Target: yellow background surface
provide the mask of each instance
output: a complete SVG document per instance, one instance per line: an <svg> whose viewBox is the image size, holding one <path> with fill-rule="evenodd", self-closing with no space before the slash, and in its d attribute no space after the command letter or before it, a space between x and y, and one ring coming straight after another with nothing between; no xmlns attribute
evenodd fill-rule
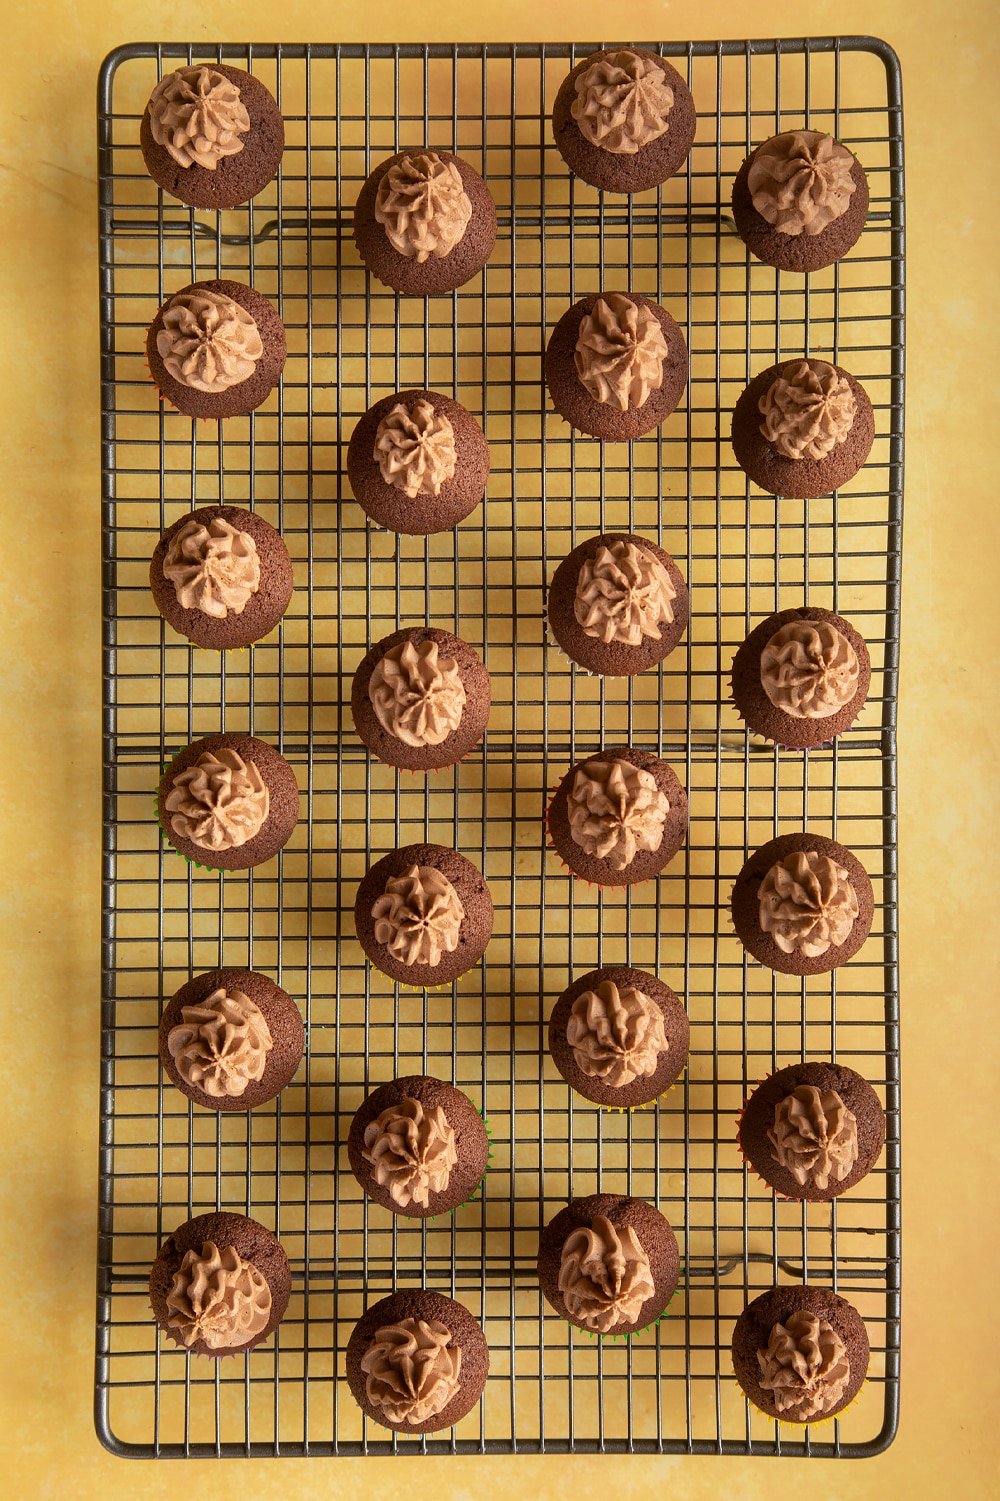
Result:
<svg viewBox="0 0 1000 1501"><path fill-rule="evenodd" d="M115 1461L100 1449L91 1423L96 1192L99 995L100 611L95 89L99 60L119 42L160 38L248 41L589 39L609 33L610 10L598 0L495 4L304 3L174 6L84 0L10 7L3 50L2 188L3 546L2 908L5 988L2 1229L7 1297L3 1327L3 1466L15 1497L155 1497L210 1484L258 1498L384 1494L390 1485L421 1485L446 1501L469 1496L553 1497L611 1486L621 1501L665 1487L676 1498L773 1496L776 1481L828 1497L977 1497L997 1494L995 1430L999 1389L995 1348L998 1136L988 1098L996 1069L997 905L994 743L998 595L995 448L987 441L995 400L997 179L991 126L1000 49L994 4L887 3L623 3L614 10L614 30L625 40L867 31L887 38L900 54L904 78L908 247L907 446L900 712L904 1263L901 1435L886 1456L860 1464L671 1458L237 1461L189 1466Z"/></svg>

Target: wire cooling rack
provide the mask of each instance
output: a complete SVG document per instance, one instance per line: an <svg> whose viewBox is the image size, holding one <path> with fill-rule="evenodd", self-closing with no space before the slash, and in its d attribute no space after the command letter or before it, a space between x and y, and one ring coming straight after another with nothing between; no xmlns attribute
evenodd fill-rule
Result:
<svg viewBox="0 0 1000 1501"><path fill-rule="evenodd" d="M551 141L548 113L564 72L595 46L126 46L104 63L99 93L104 592L104 964L96 1422L107 1447L134 1456L581 1451L871 1455L891 1442L898 1405L899 1246L895 724L903 407L903 209L900 75L893 52L870 38L656 46L687 76L698 108L698 137L686 167L658 192L607 198L569 175ZM663 302L684 330L692 360L686 399L659 432L628 447L574 437L548 406L540 362L548 333L571 300L601 288L635 288ZM499 206L499 240L486 272L450 297L399 300L364 273L351 240L351 208L369 168L401 145L454 148L482 171ZM188 209L156 190L137 149L141 109L162 70L219 58L251 70L274 91L289 139L279 178L250 205L218 215ZM278 1101L243 1118L195 1110L159 1071L155 1030L164 1002L191 974L219 964L258 967L300 1000L309 1034L305 1063ZM368 526L345 481L345 448L357 416L382 395L408 385L452 392L481 417L493 454L488 502L452 535L400 539ZM242 655L193 651L158 619L147 589L147 565L160 530L191 506L220 500L254 507L280 528L295 561L297 593L277 635ZM291 1259L295 1286L287 1318L262 1350L219 1364L191 1360L157 1336L146 1298L147 1269L162 1238L190 1215L217 1207L245 1211L276 1229ZM494 709L482 751L426 783L371 762L351 726L350 678L367 644L403 624L427 621L455 630L482 651L493 677ZM684 1256L679 1291L659 1328L625 1344L590 1341L547 1309L534 1276L539 1227L568 1199L603 1189L653 1200L674 1224ZM574 668L544 639L544 586L562 556L587 534L624 526L670 549L691 584L691 629L666 664L634 681L599 681ZM485 1325L493 1366L482 1404L450 1433L397 1438L364 1420L344 1382L344 1347L360 1310L395 1287L424 1284L460 1299ZM347 1125L366 1090L398 1073L425 1070L455 1082L486 1108L495 1156L482 1200L432 1224L396 1221L365 1201L346 1164ZM884 1158L856 1190L830 1206L781 1203L741 1166L733 1118L756 1080L793 1060L834 1056L865 1074L888 1107ZM572 760L623 738L665 754L690 790L690 843L660 880L627 893L574 885L543 845L544 797ZM727 897L747 850L801 826L839 838L862 858L877 893L873 936L847 968L805 981L772 974L748 959L730 928ZM657 970L685 999L692 1026L688 1075L657 1108L622 1117L572 1096L546 1055L547 1013L570 977L605 962ZM272 739L297 769L304 817L285 852L258 872L221 875L192 869L158 840L150 799L164 757L192 738L225 727ZM487 962L444 993L401 992L364 962L351 922L355 887L369 863L394 846L425 838L456 846L483 866L497 910ZM749 744L727 695L734 649L764 615L807 600L848 614L873 650L872 692L862 718L831 750L779 755ZM877 415L871 460L839 495L803 503L753 492L730 452L727 416L751 374L803 351L835 358L865 382ZM251 418L199 425L160 405L144 365L144 332L161 300L192 279L222 274L250 282L277 304L290 338L283 385ZM731 1326L746 1302L775 1281L806 1279L837 1287L864 1314L874 1351L868 1385L842 1418L813 1429L780 1427L748 1408L730 1371ZM872 194L866 234L844 263L803 280L751 261L727 217L731 180L752 143L803 122L836 133L865 163Z"/></svg>

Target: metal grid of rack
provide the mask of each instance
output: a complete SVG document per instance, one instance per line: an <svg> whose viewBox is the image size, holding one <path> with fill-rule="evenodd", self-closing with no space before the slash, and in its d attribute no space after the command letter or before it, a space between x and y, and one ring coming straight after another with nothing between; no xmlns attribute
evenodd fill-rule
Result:
<svg viewBox="0 0 1000 1501"><path fill-rule="evenodd" d="M563 73L595 46L124 46L105 62L99 88L105 693L103 1006L96 1419L101 1440L118 1453L143 1456L607 1451L867 1455L892 1440L898 1401L899 1227L895 718L902 463L903 273L902 127L899 68L891 49L869 38L656 46L687 76L698 107L698 137L686 167L662 189L627 199L604 196L569 175L553 146L547 115ZM600 287L631 287L661 300L683 328L692 359L687 396L663 429L629 447L575 437L549 407L540 370L546 336L569 302ZM486 272L448 298L398 299L363 271L350 236L351 206L370 167L401 145L426 143L457 150L484 173L499 208L500 237ZM218 216L189 210L156 190L138 152L138 120L156 77L183 62L215 59L248 68L272 88L286 119L288 144L278 179L251 204ZM191 973L219 964L259 967L301 1001L309 1045L300 1073L277 1101L243 1118L198 1112L161 1076L155 1046L161 1005ZM486 504L452 535L400 539L368 527L345 482L345 449L355 418L383 393L418 384L452 392L483 420L494 465ZM296 1280L286 1321L252 1358L198 1363L159 1339L147 1308L146 1273L161 1239L189 1215L220 1206L253 1214L279 1232ZM281 530L295 560L297 593L277 635L242 655L193 651L158 619L145 580L158 533L188 507L220 499L258 509ZM350 677L368 642L403 624L427 621L454 629L482 651L493 678L494 712L481 751L426 783L370 762L350 723ZM645 1196L667 1213L682 1246L683 1278L667 1319L640 1339L591 1342L547 1309L533 1271L539 1225L568 1199L601 1189ZM577 539L618 526L648 534L674 553L692 588L689 636L661 668L634 681L599 681L575 669L544 639L544 583ZM361 1308L394 1287L425 1284L462 1300L486 1327L493 1368L482 1403L450 1434L394 1437L363 1419L343 1381L343 1349ZM834 1057L860 1069L887 1105L887 1151L865 1183L832 1206L780 1203L741 1165L733 1118L756 1080L799 1057ZM365 1201L346 1164L346 1127L369 1086L414 1069L451 1079L485 1107L495 1156L483 1199L431 1224L396 1222ZM865 950L844 970L799 982L749 961L729 927L728 892L748 848L800 826L835 836L858 853L874 881L877 917ZM653 1109L617 1116L573 1097L546 1057L547 1012L570 976L611 961L658 970L686 1000L693 1042L687 1078ZM831 749L781 756L749 742L727 697L731 655L760 617L807 599L850 615L873 649L873 691L860 722ZM545 790L602 741L630 740L666 755L690 790L690 842L659 881L624 893L574 885L543 844ZM222 875L192 869L159 841L149 802L165 754L221 726L271 738L297 769L304 816L286 851L260 871ZM483 866L498 916L486 963L441 994L402 992L364 963L351 920L355 884L374 857L423 837L456 846ZM833 357L862 379L876 407L877 438L866 469L835 496L803 503L752 493L728 446L728 411L757 369L803 351ZM290 335L283 386L249 419L198 425L160 406L144 365L143 334L159 302L190 279L221 274L249 281L276 303ZM752 261L728 221L728 186L752 143L803 122L835 132L866 164L872 195L867 232L846 261L803 281ZM796 1432L749 1410L732 1377L727 1346L736 1314L774 1280L832 1284L860 1308L872 1337L872 1373L860 1398L835 1422Z"/></svg>

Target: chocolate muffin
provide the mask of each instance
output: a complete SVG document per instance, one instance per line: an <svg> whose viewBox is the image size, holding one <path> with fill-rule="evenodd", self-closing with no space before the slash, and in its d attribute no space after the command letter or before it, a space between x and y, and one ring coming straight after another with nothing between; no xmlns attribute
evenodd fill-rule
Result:
<svg viewBox="0 0 1000 1501"><path fill-rule="evenodd" d="M480 1399L489 1373L489 1351L481 1326L462 1304L435 1292L421 1289L396 1292L368 1308L353 1329L346 1351L346 1375L352 1393L362 1410L378 1424L401 1433L433 1433L452 1426L466 1416Z"/></svg>
<svg viewBox="0 0 1000 1501"><path fill-rule="evenodd" d="M489 450L483 430L463 405L438 392L420 389L396 392L374 404L358 421L348 447L347 468L353 494L369 517L379 525L397 533L423 535L452 529L478 506L484 497L490 466Z"/></svg>
<svg viewBox="0 0 1000 1501"><path fill-rule="evenodd" d="M869 197L865 173L851 151L826 133L797 129L777 135L756 148L744 162L735 178L732 199L734 220L739 234L756 258L779 269L808 273L840 261L858 240L865 226Z"/></svg>
<svg viewBox="0 0 1000 1501"><path fill-rule="evenodd" d="M293 571L288 551L279 533L260 516L235 506L213 505L190 512L176 520L160 538L150 564L150 586L158 611L172 627L196 645L220 651L246 647L266 636L284 616L293 592Z"/></svg>
<svg viewBox="0 0 1000 1501"><path fill-rule="evenodd" d="M286 1312L292 1284L287 1256L275 1235L263 1225L241 1214L214 1211L184 1222L161 1246L150 1272L149 1295L155 1319L166 1336L191 1354L215 1357L249 1353L272 1333Z"/></svg>
<svg viewBox="0 0 1000 1501"><path fill-rule="evenodd" d="M757 374L741 395L733 412L731 434L735 457L752 481L772 495L806 499L830 493L847 483L865 465L875 437L874 414L867 394L856 379L842 368L817 358L789 360Z"/></svg>
<svg viewBox="0 0 1000 1501"><path fill-rule="evenodd" d="M273 96L259 80L239 69L216 62L186 66L163 77L154 90L140 123L140 145L148 173L164 190L187 205L205 209L225 209L249 201L269 183L277 173L284 149L284 123Z"/></svg>
<svg viewBox="0 0 1000 1501"><path fill-rule="evenodd" d="M212 280L191 284L170 297L159 310L147 334L146 351L151 377L164 398L183 414L195 418L218 419L249 414L264 402L280 379L287 352L285 330L277 311L262 295L249 286L231 280Z"/></svg>
<svg viewBox="0 0 1000 1501"><path fill-rule="evenodd" d="M538 1275L543 1295L562 1318L594 1335L630 1336L660 1319L674 1294L679 1276L679 1250L672 1228L664 1216L648 1202L625 1196L600 1194L572 1201L550 1221L541 1234L538 1258Z"/></svg>
<svg viewBox="0 0 1000 1501"><path fill-rule="evenodd" d="M495 203L483 179L468 162L453 153L417 147L400 152L380 163L364 182L354 210L354 238L363 263L379 281L398 292L423 296L450 292L478 274L489 259L496 241L497 221Z"/></svg>
<svg viewBox="0 0 1000 1501"><path fill-rule="evenodd" d="M452 1210L475 1195L487 1171L489 1142L484 1118L468 1097L453 1086L427 1075L411 1075L383 1085L367 1096L354 1116L347 1141L351 1169L367 1196L396 1215L426 1219Z"/></svg>
<svg viewBox="0 0 1000 1501"><path fill-rule="evenodd" d="M749 729L781 747L809 749L828 743L852 726L864 706L871 682L871 663L866 643L849 621L820 607L801 607L772 614L752 631L736 653L731 674L734 704Z"/></svg>
<svg viewBox="0 0 1000 1501"><path fill-rule="evenodd" d="M667 1091L684 1071L689 1054L689 1023L684 1007L674 992L654 975L628 966L610 966L589 972L572 983L558 999L549 1020L549 1048L555 1064L571 1088L590 1101L614 1110L646 1105Z"/></svg>
<svg viewBox="0 0 1000 1501"><path fill-rule="evenodd" d="M355 924L359 942L373 964L395 981L417 988L431 988L448 984L479 962L492 935L494 911L489 888L477 867L456 851L434 844L414 844L390 853L375 864L361 882L355 902Z"/></svg>
<svg viewBox="0 0 1000 1501"><path fill-rule="evenodd" d="M682 332L668 312L652 300L637 293L606 292L579 300L561 317L548 342L544 371L553 405L573 428L603 440L632 440L656 428L674 411L683 393L688 375L688 353Z"/></svg>
<svg viewBox="0 0 1000 1501"><path fill-rule="evenodd" d="M775 1286L751 1302L735 1323L732 1346L734 1373L747 1398L766 1415L787 1422L809 1423L831 1418L845 1409L859 1391L867 1374L870 1352L866 1326L854 1306L831 1290L808 1285Z"/></svg>
<svg viewBox="0 0 1000 1501"><path fill-rule="evenodd" d="M871 1171L883 1148L885 1136L885 1114L874 1090L859 1074L844 1066L828 1062L804 1062L781 1069L758 1085L745 1105L738 1125L738 1140L743 1155L759 1176L783 1198L824 1203L848 1191Z"/></svg>
<svg viewBox="0 0 1000 1501"><path fill-rule="evenodd" d="M287 843L298 821L298 787L292 768L282 755L267 742L246 734L222 733L198 739L176 755L161 776L157 797L157 816L166 840L187 859L210 869L245 869L266 863Z"/></svg>
<svg viewBox="0 0 1000 1501"><path fill-rule="evenodd" d="M821 836L803 832L772 839L748 858L736 880L732 895L732 915L736 932L745 948L762 964L781 973L797 975L821 974L843 965L856 954L866 940L873 921L874 897L869 877L856 857L844 846Z"/></svg>
<svg viewBox="0 0 1000 1501"><path fill-rule="evenodd" d="M690 152L696 129L696 112L691 93L678 72L662 56L634 47L616 47L593 53L579 62L561 84L553 109L552 122L557 147L570 169L589 184L610 192L636 193L663 183L678 170Z"/></svg>
<svg viewBox="0 0 1000 1501"><path fill-rule="evenodd" d="M203 1108L224 1112L248 1111L276 1097L294 1077L302 1058L305 1042L303 1023L295 1001L265 975L244 969L214 969L191 978L172 998L164 1009L159 1026L159 1056L166 1073L181 1092Z"/></svg>
<svg viewBox="0 0 1000 1501"><path fill-rule="evenodd" d="M577 546L557 568L548 592L548 618L552 635L569 658L592 673L610 676L630 676L646 670L664 659L678 643L687 628L689 609L687 585L671 555L648 539L634 534L615 532L591 538Z"/></svg>
<svg viewBox="0 0 1000 1501"><path fill-rule="evenodd" d="M687 794L669 764L648 752L629 747L608 748L573 766L559 784L548 807L548 828L552 846L573 873L590 883L605 886L625 886L654 878L662 871L686 841L688 808Z"/></svg>
<svg viewBox="0 0 1000 1501"><path fill-rule="evenodd" d="M351 703L355 728L369 750L386 764L415 772L455 765L479 744L486 730L491 706L490 674L473 648L451 633L430 627L410 627L387 636L368 652L355 671Z"/></svg>

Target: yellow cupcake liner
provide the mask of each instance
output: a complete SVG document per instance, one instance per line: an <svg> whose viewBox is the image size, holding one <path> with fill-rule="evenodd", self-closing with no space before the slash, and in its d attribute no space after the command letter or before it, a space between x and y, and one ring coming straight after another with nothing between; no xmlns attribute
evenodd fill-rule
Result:
<svg viewBox="0 0 1000 1501"><path fill-rule="evenodd" d="M836 1412L822 1417L800 1421L780 1417L763 1409L740 1387L748 1406L789 1433L796 1432L800 1434L806 1429L819 1428L839 1420L857 1404L869 1383L867 1372L855 1395L841 1408ZM739 1380L733 1364L733 1376L739 1386Z"/></svg>
<svg viewBox="0 0 1000 1501"><path fill-rule="evenodd" d="M667 1096L685 1079L688 1068L687 1060L674 1081L651 1100L630 1106L621 1106L601 1104L592 1100L587 1102L597 1105L598 1110L611 1114L627 1115L637 1111L644 1111L653 1107L666 1100ZM579 1095L578 1091L574 1090L579 1098L586 1100L587 1096Z"/></svg>

